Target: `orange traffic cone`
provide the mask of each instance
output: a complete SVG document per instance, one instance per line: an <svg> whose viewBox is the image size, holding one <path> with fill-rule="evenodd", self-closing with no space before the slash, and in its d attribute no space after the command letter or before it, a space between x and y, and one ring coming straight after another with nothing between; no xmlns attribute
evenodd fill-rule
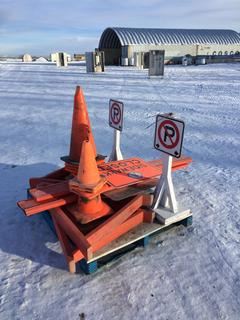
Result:
<svg viewBox="0 0 240 320"><path fill-rule="evenodd" d="M70 161L79 162L82 146L83 141L86 140L86 125L89 129L89 139L93 147L94 153L96 158L96 148L91 128L90 120L89 119L87 107L84 97L83 92L80 86L77 86L76 89L74 99L74 105L72 123L71 141L70 146L70 153L69 155Z"/></svg>
<svg viewBox="0 0 240 320"><path fill-rule="evenodd" d="M98 169L93 148L91 142L88 140L83 141L79 166L77 177L69 181L70 190L80 196L76 205L69 206L68 209L75 217L78 221L84 224L104 216L112 213L112 209L104 202L102 200L100 195L100 191L102 187L106 182L106 178L100 177Z"/></svg>
<svg viewBox="0 0 240 320"><path fill-rule="evenodd" d="M78 189L83 192L90 192L95 193L105 184L106 180L105 178L101 178L98 170L94 152L92 145L89 139L82 142L82 147L80 161L77 176L75 180L73 181L77 181Z"/></svg>

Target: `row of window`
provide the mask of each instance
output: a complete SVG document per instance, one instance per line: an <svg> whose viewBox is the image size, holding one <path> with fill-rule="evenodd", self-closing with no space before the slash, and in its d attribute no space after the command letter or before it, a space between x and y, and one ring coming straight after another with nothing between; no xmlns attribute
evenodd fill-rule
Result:
<svg viewBox="0 0 240 320"><path fill-rule="evenodd" d="M222 54L226 55L230 54L228 55L235 55L233 54L238 55L240 54L239 50L238 52L237 50L234 54L234 51L230 51L228 54L228 51L225 51L224 53L221 51L220 50L217 54L217 51L213 51L212 55L224 55Z"/></svg>

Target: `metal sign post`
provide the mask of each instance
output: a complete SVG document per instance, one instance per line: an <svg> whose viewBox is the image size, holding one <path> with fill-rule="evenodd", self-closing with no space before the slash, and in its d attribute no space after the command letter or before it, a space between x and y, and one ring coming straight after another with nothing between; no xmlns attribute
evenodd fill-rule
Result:
<svg viewBox="0 0 240 320"><path fill-rule="evenodd" d="M113 100L109 100L109 126L113 127L114 129L114 133L113 146L111 154L109 158L109 162L114 161L123 160L122 151L121 153L120 144L120 137L123 126L123 103L118 101Z"/></svg>
<svg viewBox="0 0 240 320"><path fill-rule="evenodd" d="M112 151L109 157L109 162L114 161L123 160L122 151L121 153L120 144L120 131L119 131L115 129L114 132L113 146Z"/></svg>
<svg viewBox="0 0 240 320"><path fill-rule="evenodd" d="M162 223L166 224L171 223L180 216L184 217L189 215L190 211L189 209L185 210L179 210L175 194L174 189L172 178L172 161L173 157L179 158L181 155L182 144L184 129L184 122L180 120L174 118L167 115L158 115L156 119L155 137L154 142L154 147L158 150L163 152L163 169L162 174L154 192L154 197L152 207L156 214L156 218Z"/></svg>

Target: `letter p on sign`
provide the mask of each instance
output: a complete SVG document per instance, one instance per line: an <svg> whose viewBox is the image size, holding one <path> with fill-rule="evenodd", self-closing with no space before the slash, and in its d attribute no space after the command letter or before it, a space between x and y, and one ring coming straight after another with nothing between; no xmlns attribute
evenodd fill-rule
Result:
<svg viewBox="0 0 240 320"><path fill-rule="evenodd" d="M154 147L158 150L177 158L181 157L182 144L184 132L184 128L185 126L184 121L173 118L167 117L163 115L157 115L156 120Z"/></svg>

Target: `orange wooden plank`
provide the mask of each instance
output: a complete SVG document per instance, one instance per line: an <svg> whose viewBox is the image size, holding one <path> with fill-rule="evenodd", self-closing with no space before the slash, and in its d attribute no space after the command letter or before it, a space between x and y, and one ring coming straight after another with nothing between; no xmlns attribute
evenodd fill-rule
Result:
<svg viewBox="0 0 240 320"><path fill-rule="evenodd" d="M83 259L84 257L84 256L80 250L79 249L75 249L73 252L73 258L75 262L77 262Z"/></svg>
<svg viewBox="0 0 240 320"><path fill-rule="evenodd" d="M18 204L24 211L27 216L38 213L42 211L46 210L67 204L75 202L78 196L67 193L67 182L65 181L60 183L58 189L54 191L49 185L50 191L48 193L49 189L42 188L33 188L37 190L30 189L31 194L40 202L40 204L33 200L29 200L19 201ZM183 157L179 159L174 159L172 171L178 170L187 166L193 160L189 157ZM162 160L156 160L148 161L148 165L156 168L158 177L162 172ZM108 183L102 187L101 194L112 190L116 190L115 186L109 185ZM56 172L48 175L46 177L53 177L62 175L66 175L67 172L61 169ZM130 185L141 183L141 180L135 178L135 184L130 183ZM62 199L56 199L60 195ZM52 200L47 202L41 203L47 200ZM120 185L117 189L124 186ZM145 179L146 182L150 179ZM64 188L63 186L61 183L64 183ZM62 196L66 194L65 191L67 196Z"/></svg>
<svg viewBox="0 0 240 320"><path fill-rule="evenodd" d="M144 217L143 221L148 223L152 223L155 217L155 212L150 209L144 209Z"/></svg>
<svg viewBox="0 0 240 320"><path fill-rule="evenodd" d="M93 244L92 245L93 252L97 251L98 250L111 242L127 232L143 222L144 218L144 210L140 209L135 213L128 219L120 225L114 229L111 233L107 235Z"/></svg>
<svg viewBox="0 0 240 320"><path fill-rule="evenodd" d="M153 201L153 195L151 194L145 194L143 195L143 199L142 206L145 207L150 207L152 205Z"/></svg>
<svg viewBox="0 0 240 320"><path fill-rule="evenodd" d="M29 192L34 199L35 201L40 202L47 201L58 198L59 197L64 196L70 193L68 181L63 181L57 183L46 186L37 186L37 188L30 189Z"/></svg>
<svg viewBox="0 0 240 320"><path fill-rule="evenodd" d="M192 162L192 158L191 157L187 157L183 156L180 158L173 158L172 169L173 171L176 168L186 167L187 166ZM155 160L151 160L147 162L150 165L155 167L156 168L161 170L161 174L162 172L162 159L157 159Z"/></svg>
<svg viewBox="0 0 240 320"><path fill-rule="evenodd" d="M56 221L59 225L61 228L73 242L82 253L86 259L91 259L92 255L92 251L91 246L86 238L83 234L78 228L66 214L61 208L56 208L49 211L53 214Z"/></svg>
<svg viewBox="0 0 240 320"><path fill-rule="evenodd" d="M74 260L73 251L69 242L69 240L66 235L61 228L57 222L55 217L55 213L51 213L53 214L51 215L58 238L63 251L65 257L68 264L69 270L71 273L75 273L76 271L76 264ZM82 253L82 258L84 257ZM79 252L80 254L80 251Z"/></svg>
<svg viewBox="0 0 240 320"><path fill-rule="evenodd" d="M17 203L19 207L23 210L26 216L30 216L47 210L63 206L67 204L70 204L76 201L77 201L77 196L73 194L69 194L68 196L59 199L53 200L48 202L38 203L34 200L33 199L20 201Z"/></svg>
<svg viewBox="0 0 240 320"><path fill-rule="evenodd" d="M99 240L99 241L92 245L92 251L95 252L124 234L143 222L147 222L150 223L152 222L154 218L154 214L155 213L150 210L140 209L124 222L116 228L115 227L114 232ZM73 252L73 258L75 262L77 262L84 258L83 254L82 253L79 249L75 249Z"/></svg>
<svg viewBox="0 0 240 320"><path fill-rule="evenodd" d="M69 189L68 181L63 181L56 184L52 184L48 186L41 186L36 188L30 189L30 193L34 199L38 202L47 201L63 196L67 195L70 192ZM173 166L172 171L178 170L186 166L191 162L190 158L186 159L176 159L179 161L175 161L173 162ZM162 161L160 160L154 160L150 162L152 166L155 166L158 170L158 174L159 176L162 172ZM101 191L101 193L103 193L116 189L114 186L105 185ZM140 179L140 183L138 180L134 179L129 179L136 182L135 183L135 184L144 183L144 180ZM122 182L121 179L121 175L119 178L119 184L123 183ZM132 184L130 181L130 185Z"/></svg>
<svg viewBox="0 0 240 320"><path fill-rule="evenodd" d="M87 236L87 241L91 244L93 244L97 242L108 234L114 231L114 229L124 222L127 219L138 209L142 206L144 197L143 195L139 195L135 197L121 209L114 214L99 226L90 232Z"/></svg>

